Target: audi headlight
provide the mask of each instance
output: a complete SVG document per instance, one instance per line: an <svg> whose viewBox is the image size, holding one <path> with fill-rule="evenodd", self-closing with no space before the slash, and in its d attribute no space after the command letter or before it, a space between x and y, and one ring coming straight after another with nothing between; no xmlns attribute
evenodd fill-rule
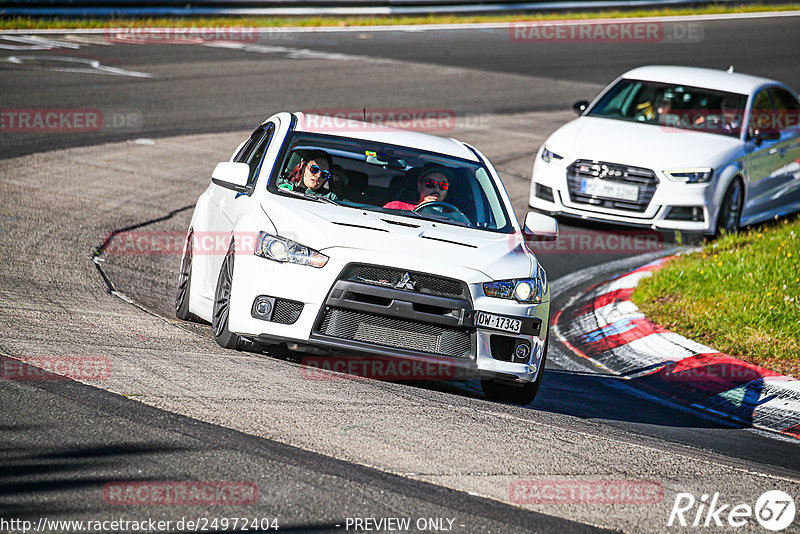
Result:
<svg viewBox="0 0 800 534"><path fill-rule="evenodd" d="M329 258L325 255L315 250L285 238L272 235L262 231L259 233L257 246L255 250L255 255L278 262L286 262L320 268L326 265Z"/></svg>
<svg viewBox="0 0 800 534"><path fill-rule="evenodd" d="M541 303L547 291L547 284L546 275L543 268L539 266L537 277L532 278L497 281L483 284L484 294L491 297L516 300L521 303L529 303L537 304Z"/></svg>
<svg viewBox="0 0 800 534"><path fill-rule="evenodd" d="M683 169L664 171L665 175L671 180L680 182L691 183L706 183L713 177L713 170L710 168L692 168L690 169Z"/></svg>
<svg viewBox="0 0 800 534"><path fill-rule="evenodd" d="M542 149L541 159L548 163L562 161L564 157L552 151L546 146Z"/></svg>

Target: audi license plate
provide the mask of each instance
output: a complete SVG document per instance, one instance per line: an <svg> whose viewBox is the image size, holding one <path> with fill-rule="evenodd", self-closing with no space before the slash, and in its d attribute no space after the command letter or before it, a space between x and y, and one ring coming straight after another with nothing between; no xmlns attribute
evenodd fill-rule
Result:
<svg viewBox="0 0 800 534"><path fill-rule="evenodd" d="M476 317L476 325L480 327L496 329L519 334L522 327L522 320L502 316L483 312L477 312Z"/></svg>
<svg viewBox="0 0 800 534"><path fill-rule="evenodd" d="M629 185L615 183L597 179L592 180L582 180L580 190L582 193L594 196L632 201L638 200L638 187Z"/></svg>

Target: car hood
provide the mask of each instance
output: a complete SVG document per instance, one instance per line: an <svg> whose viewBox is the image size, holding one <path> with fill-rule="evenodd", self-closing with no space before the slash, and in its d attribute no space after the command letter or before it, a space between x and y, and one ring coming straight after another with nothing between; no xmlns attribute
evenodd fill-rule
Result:
<svg viewBox="0 0 800 534"><path fill-rule="evenodd" d="M373 254L374 262L403 268L454 277L495 280L528 277L537 272L538 264L534 255L525 247L520 234L504 234L382 213L271 195L262 207L280 235L345 261L350 261L343 249L355 249Z"/></svg>
<svg viewBox="0 0 800 534"><path fill-rule="evenodd" d="M608 162L648 168L655 171L707 166L713 168L723 161L727 161L741 146L741 141L737 138L715 134L690 131L612 119L593 117L581 117L559 128L546 142L549 149L563 156L570 162L580 159Z"/></svg>

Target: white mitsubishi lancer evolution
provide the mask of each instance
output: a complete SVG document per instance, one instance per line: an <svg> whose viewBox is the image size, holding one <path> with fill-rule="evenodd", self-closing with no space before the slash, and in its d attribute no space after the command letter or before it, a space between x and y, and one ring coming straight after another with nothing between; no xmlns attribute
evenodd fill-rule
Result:
<svg viewBox="0 0 800 534"><path fill-rule="evenodd" d="M522 228L517 221L508 196L492 164L477 149L456 140L349 120L338 121L335 130L327 118L299 113L280 113L268 119L225 161L215 168L210 185L198 200L185 243L176 301L176 316L185 320L198 318L211 322L216 340L223 347L235 349L249 343L268 344L284 343L295 349L406 360L455 367L461 376L480 378L486 396L525 405L533 400L543 375L549 331L550 295L545 272L525 243L525 238L554 239L559 233L554 219L530 212Z"/></svg>

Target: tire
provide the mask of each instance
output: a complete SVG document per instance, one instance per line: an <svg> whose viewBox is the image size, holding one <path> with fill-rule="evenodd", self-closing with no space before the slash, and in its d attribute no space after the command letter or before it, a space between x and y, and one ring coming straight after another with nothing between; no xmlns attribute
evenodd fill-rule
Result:
<svg viewBox="0 0 800 534"><path fill-rule="evenodd" d="M730 234L738 232L740 223L743 192L742 182L736 177L728 187L724 196L718 212L715 235L718 237L724 234Z"/></svg>
<svg viewBox="0 0 800 534"><path fill-rule="evenodd" d="M190 229L188 233L180 268L178 283L175 300L175 314L177 318L186 321L197 321L200 319L189 311L189 305L191 286L191 280L193 253L193 233Z"/></svg>
<svg viewBox="0 0 800 534"><path fill-rule="evenodd" d="M509 403L526 406L533 402L538 392L543 378L549 341L549 332L536 380L520 386L488 379L481 380L481 385L484 393L490 400Z"/></svg>
<svg viewBox="0 0 800 534"><path fill-rule="evenodd" d="M231 349L239 349L242 345L242 341L239 336L230 332L228 328L228 323L230 307L230 297L232 285L235 252L232 243L221 266L216 287L212 318L212 328L215 339L221 347Z"/></svg>

